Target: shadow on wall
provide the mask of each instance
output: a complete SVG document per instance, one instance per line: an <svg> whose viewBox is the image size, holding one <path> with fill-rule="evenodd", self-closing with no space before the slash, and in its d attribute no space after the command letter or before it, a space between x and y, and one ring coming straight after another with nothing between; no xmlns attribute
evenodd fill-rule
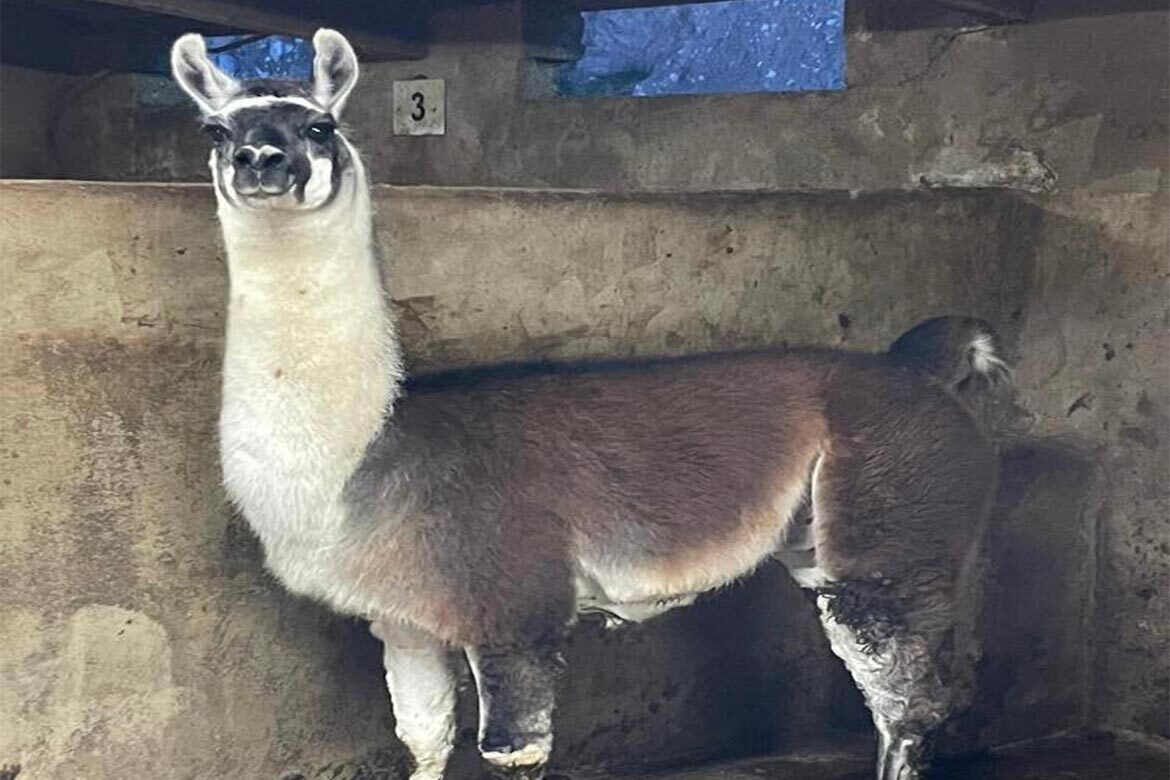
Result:
<svg viewBox="0 0 1170 780"><path fill-rule="evenodd" d="M1051 439L1024 438L1006 445L1001 457L1001 483L997 504L986 540L986 567L979 621L981 657L977 666L976 695L971 711L959 726L959 736L946 750L958 752L1040 736L1083 725L1088 713L1088 643L1085 634L1090 620L1094 515L1098 509L1098 469L1085 452L1068 443Z"/></svg>

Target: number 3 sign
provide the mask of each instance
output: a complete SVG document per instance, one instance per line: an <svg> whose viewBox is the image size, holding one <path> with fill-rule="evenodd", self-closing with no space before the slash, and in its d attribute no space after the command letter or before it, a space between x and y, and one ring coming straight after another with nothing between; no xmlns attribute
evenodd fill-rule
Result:
<svg viewBox="0 0 1170 780"><path fill-rule="evenodd" d="M412 79L393 82L393 131L395 135L445 135L445 81L441 79Z"/></svg>

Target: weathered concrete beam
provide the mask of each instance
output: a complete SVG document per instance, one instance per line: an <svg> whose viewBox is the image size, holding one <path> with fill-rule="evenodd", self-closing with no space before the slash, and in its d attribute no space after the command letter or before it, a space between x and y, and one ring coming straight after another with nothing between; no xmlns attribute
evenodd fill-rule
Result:
<svg viewBox="0 0 1170 780"><path fill-rule="evenodd" d="M177 17L243 31L252 31L310 38L317 28L330 25L329 20L296 13L296 4L286 4L287 12L271 11L225 0L88 0L97 3L132 9L146 13ZM379 59L417 59L426 55L426 44L408 40L386 33L370 32L361 28L345 26L342 30L361 56Z"/></svg>

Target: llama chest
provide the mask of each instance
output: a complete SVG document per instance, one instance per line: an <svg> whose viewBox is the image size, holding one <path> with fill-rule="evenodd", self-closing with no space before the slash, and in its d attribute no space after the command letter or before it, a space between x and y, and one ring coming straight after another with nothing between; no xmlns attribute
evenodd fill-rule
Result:
<svg viewBox="0 0 1170 780"><path fill-rule="evenodd" d="M391 377L379 350L381 330L327 326L288 328L283 321L258 318L233 310L224 362L223 401L220 420L220 450L225 488L264 544L268 567L290 589L352 612L353 589L344 576L347 518L341 494L381 423L390 397Z"/></svg>
<svg viewBox="0 0 1170 780"><path fill-rule="evenodd" d="M226 491L261 540L269 569L292 591L315 598L327 598L330 583L336 583L336 554L345 520L338 498L342 478L334 473L335 467L298 439L285 433L284 426L263 406L226 393L221 418L221 461Z"/></svg>
<svg viewBox="0 0 1170 780"><path fill-rule="evenodd" d="M225 439L221 455L227 492L261 541L264 549L266 567L290 591L328 604L339 611L354 614L367 614L371 608L358 593L358 585L347 562L353 558L354 545L349 533L349 515L341 499L341 488L331 489L330 483L344 483L343 479L325 480L323 471L312 471L313 458L306 459L304 468L289 468L289 462L281 457L265 458L263 448L229 434ZM237 429L237 433L256 429L252 426Z"/></svg>

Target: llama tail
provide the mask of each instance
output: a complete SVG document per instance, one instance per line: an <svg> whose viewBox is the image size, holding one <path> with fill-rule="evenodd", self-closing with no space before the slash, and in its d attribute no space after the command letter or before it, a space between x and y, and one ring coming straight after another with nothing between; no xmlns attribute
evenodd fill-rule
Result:
<svg viewBox="0 0 1170 780"><path fill-rule="evenodd" d="M1013 370L1003 356L999 337L990 324L977 318L957 316L943 316L924 321L900 336L890 347L887 354L896 364L920 371L932 377L954 393L973 389L972 384L983 382L989 387L1011 384Z"/></svg>

